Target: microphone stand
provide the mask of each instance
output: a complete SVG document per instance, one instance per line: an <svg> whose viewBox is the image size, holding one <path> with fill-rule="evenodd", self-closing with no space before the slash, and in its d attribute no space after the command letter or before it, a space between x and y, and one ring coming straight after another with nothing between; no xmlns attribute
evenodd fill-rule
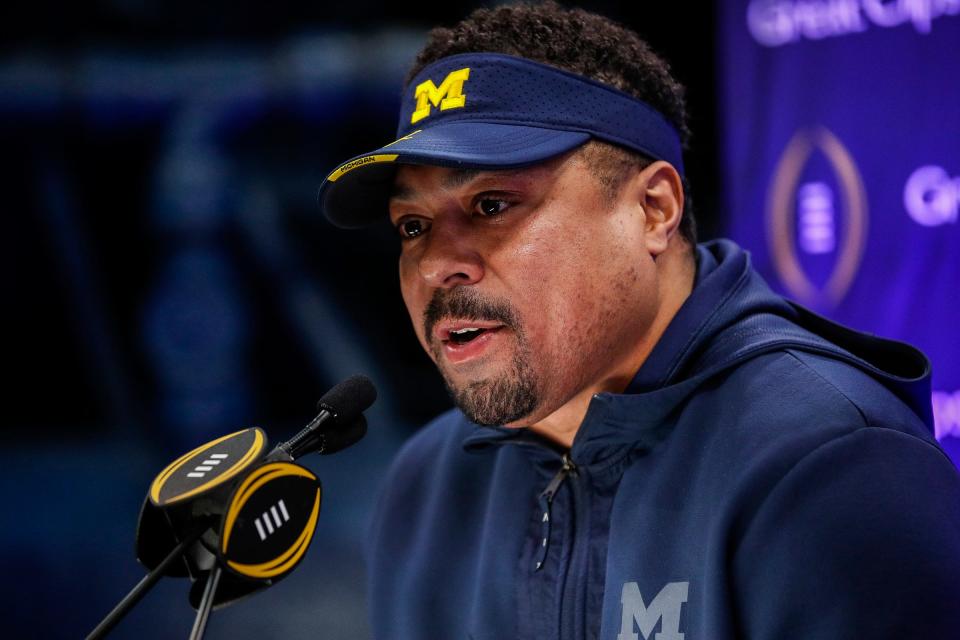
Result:
<svg viewBox="0 0 960 640"><path fill-rule="evenodd" d="M203 637L213 603L216 590L221 576L222 570L218 562L211 570L196 616L189 640L199 640Z"/></svg>
<svg viewBox="0 0 960 640"><path fill-rule="evenodd" d="M165 558L138 583L99 624L87 637L86 640L97 640L104 637L143 597L159 580L174 561L181 558L185 549L198 540L208 527L203 527L198 529L175 546ZM219 568L216 577L219 581ZM211 575L211 583L215 576ZM206 591L204 596L206 600Z"/></svg>

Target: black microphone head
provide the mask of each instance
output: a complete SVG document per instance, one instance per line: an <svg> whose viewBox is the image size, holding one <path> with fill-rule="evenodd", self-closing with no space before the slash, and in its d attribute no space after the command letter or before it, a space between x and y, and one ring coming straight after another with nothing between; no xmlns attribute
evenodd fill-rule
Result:
<svg viewBox="0 0 960 640"><path fill-rule="evenodd" d="M377 392L371 380L363 375L353 375L330 389L320 400L318 404L318 409L325 409L331 412L340 423L346 424L352 422L376 400Z"/></svg>
<svg viewBox="0 0 960 640"><path fill-rule="evenodd" d="M319 443L316 449L317 454L325 455L335 453L354 444L363 438L367 431L367 422L364 415L360 414L352 423L343 425L338 429L325 432L319 435Z"/></svg>

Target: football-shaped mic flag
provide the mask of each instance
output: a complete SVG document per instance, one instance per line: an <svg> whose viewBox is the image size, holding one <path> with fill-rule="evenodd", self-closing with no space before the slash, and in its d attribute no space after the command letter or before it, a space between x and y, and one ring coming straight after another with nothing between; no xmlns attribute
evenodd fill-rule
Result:
<svg viewBox="0 0 960 640"><path fill-rule="evenodd" d="M268 461L253 469L232 491L227 499L219 529L215 565L226 568L211 598L213 608L218 609L272 585L292 572L303 558L311 543L319 515L322 496L321 483L310 470L290 462ZM195 609L200 609L212 574L199 573L190 590L188 600Z"/></svg>
<svg viewBox="0 0 960 640"><path fill-rule="evenodd" d="M240 576L259 580L264 579L277 580L288 574L303 557L312 539L320 510L322 490L320 482L310 470L290 462L271 462L258 467L237 486L229 500L220 535L219 556L226 567Z"/></svg>
<svg viewBox="0 0 960 640"><path fill-rule="evenodd" d="M257 462L265 452L267 444L266 436L261 429L254 427L230 434L207 443L185 454L166 467L154 480L149 491L149 499L155 506L166 507L217 488L237 476Z"/></svg>

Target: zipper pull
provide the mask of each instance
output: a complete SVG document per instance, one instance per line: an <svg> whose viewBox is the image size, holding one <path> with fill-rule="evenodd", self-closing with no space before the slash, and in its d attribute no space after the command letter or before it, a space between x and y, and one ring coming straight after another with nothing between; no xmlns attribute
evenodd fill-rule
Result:
<svg viewBox="0 0 960 640"><path fill-rule="evenodd" d="M541 569L545 561L548 549L551 529L551 509L553 498L568 475L576 474L577 468L570 457L569 453L565 453L562 458L563 466L551 480L545 489L538 497L538 503L541 514L541 541L535 559L534 570L535 572Z"/></svg>

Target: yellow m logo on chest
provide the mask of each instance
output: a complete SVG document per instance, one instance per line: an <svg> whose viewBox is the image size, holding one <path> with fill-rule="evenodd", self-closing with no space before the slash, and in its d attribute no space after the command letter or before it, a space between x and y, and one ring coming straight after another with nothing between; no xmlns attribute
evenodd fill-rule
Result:
<svg viewBox="0 0 960 640"><path fill-rule="evenodd" d="M464 107L466 95L463 94L463 83L469 79L470 68L464 68L449 73L438 87L429 79L416 86L415 93L416 107L411 116L411 124L415 123L430 115L431 105L442 110Z"/></svg>

